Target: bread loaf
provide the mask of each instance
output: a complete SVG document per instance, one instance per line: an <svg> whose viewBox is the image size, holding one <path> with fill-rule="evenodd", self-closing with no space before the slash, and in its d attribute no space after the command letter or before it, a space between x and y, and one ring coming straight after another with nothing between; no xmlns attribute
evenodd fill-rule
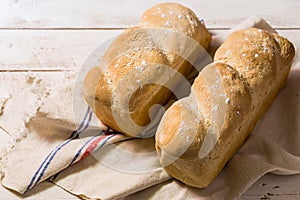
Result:
<svg viewBox="0 0 300 200"><path fill-rule="evenodd" d="M295 52L293 45L286 39L278 35L259 29L252 28L232 33L219 48L215 54L214 63L208 65L201 71L192 86L191 94L173 104L167 111L160 122L156 135L156 147L161 164L170 175L189 185L200 188L207 187L214 179L245 140L256 124L271 104L279 90L284 86Z"/></svg>
<svg viewBox="0 0 300 200"><path fill-rule="evenodd" d="M193 66L189 63L183 57L172 52L172 48L179 48L183 51L190 48L188 43L180 40L177 35L172 35L175 37L166 38L171 51L164 50L159 41L161 34L157 38L150 34L150 29L153 28L164 30L171 30L179 34L187 36L207 49L211 41L211 35L193 12L188 8L176 3L163 3L155 6L144 13L141 19L139 26L127 29L114 40L107 50L102 60L103 66L96 67L89 72L86 77L84 83L84 97L97 116L103 123L120 132L136 137L140 136L144 129L150 122L152 117L156 115L158 110L149 110L155 104L163 105L170 100L172 93L163 83L169 84L171 88L177 87L180 81L173 76L167 69L159 66L166 66L176 71L186 77L191 73Z"/></svg>

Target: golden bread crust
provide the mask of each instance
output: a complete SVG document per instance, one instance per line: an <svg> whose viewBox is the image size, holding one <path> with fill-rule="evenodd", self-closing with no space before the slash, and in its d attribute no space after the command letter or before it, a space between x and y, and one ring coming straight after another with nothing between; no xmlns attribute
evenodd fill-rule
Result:
<svg viewBox="0 0 300 200"><path fill-rule="evenodd" d="M207 187L214 179L222 169L226 163L240 147L254 127L256 123L266 111L273 101L279 91L282 87L289 72L290 68L295 52L293 45L286 39L278 35L269 33L262 30L252 28L235 32L231 34L216 52L214 64L205 67L196 79L192 87L191 95L174 103L167 111L161 121L156 134L156 147L160 161L170 175L189 185L200 188ZM211 137L216 134L216 142L210 146L205 143L205 139ZM180 124L189 123L191 115L199 121L195 120L188 127L184 126L172 126L172 124ZM206 154L200 154L204 146L210 151ZM210 82L211 76L217 76L215 83ZM215 91L220 86L224 86L223 90ZM221 125L214 125L221 121ZM198 127L192 131L191 127ZM214 134L209 133L212 129ZM223 99L218 96L225 96ZM193 108L196 104L197 108Z"/></svg>

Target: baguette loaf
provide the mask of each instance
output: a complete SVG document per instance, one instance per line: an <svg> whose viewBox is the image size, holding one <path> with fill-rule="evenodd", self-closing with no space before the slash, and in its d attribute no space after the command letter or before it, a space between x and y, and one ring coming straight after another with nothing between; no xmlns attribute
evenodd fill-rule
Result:
<svg viewBox="0 0 300 200"><path fill-rule="evenodd" d="M102 60L103 66L90 70L85 79L84 84L84 95L85 99L99 119L105 124L118 131L128 135L138 137L147 125L151 122L150 118L156 115L157 110L153 110L153 115L149 116L150 108L156 104L165 105L170 99L173 93L163 84L156 83L167 83L174 88L179 85L179 79L177 79L164 68L158 66L166 66L176 71L186 77L192 72L193 66L180 56L177 55L173 52L162 49L157 39L150 34L152 28L159 28L163 30L167 29L190 38L207 49L211 41L211 35L193 12L188 8L176 3L163 3L155 6L144 13L141 19L140 26L128 29L116 38L108 48ZM181 40L175 35L171 38L166 38L170 48L182 48L182 50L190 48L189 44Z"/></svg>
<svg viewBox="0 0 300 200"><path fill-rule="evenodd" d="M278 35L259 29L252 28L235 32L230 35L216 52L214 62L203 69L194 82L189 96L178 101L169 108L163 117L156 132L156 147L161 164L170 175L188 185L200 188L207 187L214 179L233 155L243 143L258 121L266 111L284 84L290 69L295 52L293 45L286 39Z"/></svg>

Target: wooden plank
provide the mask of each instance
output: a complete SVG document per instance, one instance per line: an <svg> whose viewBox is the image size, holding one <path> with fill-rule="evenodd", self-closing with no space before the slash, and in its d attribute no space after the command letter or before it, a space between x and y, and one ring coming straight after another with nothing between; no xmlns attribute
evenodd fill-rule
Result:
<svg viewBox="0 0 300 200"><path fill-rule="evenodd" d="M112 28L122 28L137 25L140 17L145 10L152 6L165 0L147 0L142 1L128 0L117 1L115 0L88 0L84 1L78 0L66 0L62 1L58 0L46 1L48 0L30 1L11 0L7 1L1 1L0 6L0 28L10 28L14 29L23 28ZM220 0L216 0L212 2L208 0L197 1L181 0L173 0L189 7L201 18L205 19L206 23L209 28L229 28L239 23L243 20L250 16L257 15L265 18L273 26L279 28L300 28L299 14L300 4L298 0L267 0L263 1L259 0L246 1L234 0L226 1Z"/></svg>
<svg viewBox="0 0 300 200"><path fill-rule="evenodd" d="M111 35L119 33L115 30L113 31L50 31L51 35L48 31L0 31L0 35L5 32L6 39L0 43L0 49L4 50L12 39L18 38L14 44L16 49L13 50L20 53L8 53L7 55L13 66L19 66L14 61L22 59L24 64L21 68L16 68L26 70L26 66L31 63L26 51L31 52L41 52L40 47L46 46L51 48L53 46L57 48L52 52L59 52L64 55L57 63L64 63L68 59L76 57L78 63L82 62L91 50L99 44L95 41L108 39ZM10 99L7 103L13 99L17 100L19 94L28 90L28 87L35 82L30 78L35 77L42 80L36 97L42 97L48 91L55 90L55 82L58 80L62 81L68 78L74 78L74 76L68 77L65 72L53 72L45 71L43 72L0 72L0 78L5 81L0 83L0 87L1 95L5 93L4 89L9 89L8 95ZM242 199L300 199L300 175L294 176L283 176L267 175L254 184L242 197ZM9 125L12 119L15 121L14 128L22 127L25 121L17 120L10 115L8 111L4 109L0 117L0 126L4 128L0 130L0 149L5 146L3 144L7 142L12 142L6 133L6 129L12 137L16 138L17 131L12 133ZM25 199L46 199L50 196L57 195L58 199L75 199L75 197L55 186L49 185L47 182L43 190L44 184L37 187L31 196ZM299 30L287 31L278 31L282 35L290 39L298 48L300 45ZM30 109L28 111L18 114L18 119L32 114L31 109L36 109L32 105L32 101L27 101L20 97L18 101L15 105L21 105ZM20 197L0 187L0 199L21 199L24 197ZM39 57L41 65L34 69L41 70L47 69L46 61L50 59L46 57L51 52L46 52ZM298 54L293 68L300 68L300 56ZM69 69L67 65L57 65L56 69ZM0 60L4 59L4 55L0 55ZM221 30L217 30L216 33L221 32ZM80 49L76 51L75 47ZM47 39L51 38L51 42ZM54 55L51 59L55 59ZM18 112L16 108L14 112Z"/></svg>
<svg viewBox="0 0 300 200"><path fill-rule="evenodd" d="M11 71L40 70L44 71L51 70L75 70L81 67L88 55L98 46L113 36L119 34L123 30L53 30L49 31L39 30L0 30L0 71ZM300 47L300 40L299 38L300 30L279 30L279 33L291 40L295 45L296 47ZM212 30L210 31L216 34L224 32L224 30Z"/></svg>
<svg viewBox="0 0 300 200"><path fill-rule="evenodd" d="M9 91L10 101L17 100L13 105L14 112L19 113L17 104L30 109L18 114L19 118L13 118L8 110L4 109L2 116L0 118L0 126L5 128L9 134L6 133L6 131L0 130L0 148L4 146L3 142L10 141L8 135L9 135L16 139L16 132L12 129L10 129L11 120L15 120L14 128L23 126L24 121L22 120L24 116L30 117L35 112L31 112L37 108L32 106L33 101L28 101L23 98L19 98L21 94L29 89L35 91L36 99L43 97L48 91L54 91L58 85L52 84L55 82L63 82L68 77L65 72L18 72L14 73L8 72L0 74L4 81L8 83L6 86ZM246 193L242 195L241 199L247 199L251 200L258 199L300 199L300 175L290 176L283 176L267 175L262 178L251 187ZM34 189L35 192L27 194L28 199L38 199L43 198L47 199L47 196L54 195L60 199L74 199L75 197L71 196L59 188L48 184L46 193L43 189L44 185L38 187ZM0 199L21 199L26 196L16 196L0 187ZM39 82L37 86L33 88L35 80ZM75 78L72 74L69 79ZM35 89L40 88L39 91ZM9 101L7 105L9 105Z"/></svg>
<svg viewBox="0 0 300 200"><path fill-rule="evenodd" d="M119 33L120 31L116 30L110 31L111 30L103 31L63 31L23 30L0 30L0 71L11 70L62 70L69 69L69 70L80 67L87 55L93 51L97 46L114 35Z"/></svg>
<svg viewBox="0 0 300 200"><path fill-rule="evenodd" d="M241 196L240 200L256 200L260 199L262 200L266 199L277 200L285 199L290 200L298 200L300 197L300 192L299 187L297 188L300 184L300 175L290 176L278 176L270 174L267 174L258 181L245 193ZM2 186L0 186L0 199L3 200L25 199L29 200L46 199L54 198L59 199L74 200L79 198L70 194L62 189L52 184L47 182L43 182L36 187L25 195L19 195L12 192L6 189Z"/></svg>

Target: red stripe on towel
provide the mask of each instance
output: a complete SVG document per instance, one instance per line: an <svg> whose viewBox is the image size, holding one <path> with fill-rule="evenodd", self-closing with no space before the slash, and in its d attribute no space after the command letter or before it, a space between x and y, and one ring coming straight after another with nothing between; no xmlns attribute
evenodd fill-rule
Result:
<svg viewBox="0 0 300 200"><path fill-rule="evenodd" d="M108 137L112 135L103 135L105 136L101 136L97 137L94 141L92 141L83 154L79 160L80 161L87 157L89 155L94 151L97 146L103 139Z"/></svg>

